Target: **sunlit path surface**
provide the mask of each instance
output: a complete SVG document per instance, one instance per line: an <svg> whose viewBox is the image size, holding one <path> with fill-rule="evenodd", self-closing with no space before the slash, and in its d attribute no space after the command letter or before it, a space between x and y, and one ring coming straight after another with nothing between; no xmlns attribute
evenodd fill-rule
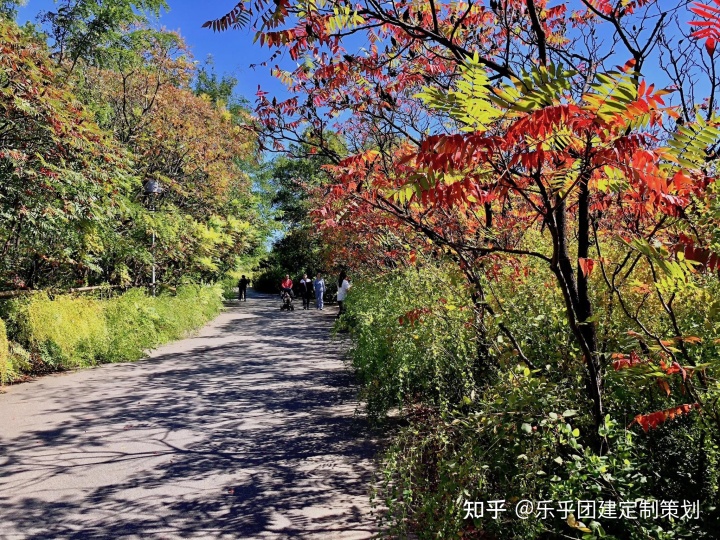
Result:
<svg viewBox="0 0 720 540"><path fill-rule="evenodd" d="M374 448L361 421L353 416L357 403L350 375L341 362L342 345L328 336L334 310L280 312L278 299L253 295L246 304L234 305L195 337L159 349L147 360L131 364L118 364L46 378L9 388L0 398L0 538L47 538L98 539L121 538L370 538L375 532L367 497Z"/></svg>

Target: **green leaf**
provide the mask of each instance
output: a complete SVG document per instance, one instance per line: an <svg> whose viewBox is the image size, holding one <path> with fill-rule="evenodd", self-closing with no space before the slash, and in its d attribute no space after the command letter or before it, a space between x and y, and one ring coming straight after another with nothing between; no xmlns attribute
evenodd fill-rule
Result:
<svg viewBox="0 0 720 540"><path fill-rule="evenodd" d="M634 80L634 73L614 70L606 73L598 73L590 87L590 91L583 95L583 99L586 103L587 108L592 109L602 120L607 120L626 111L628 105L637 98L637 90Z"/></svg>
<svg viewBox="0 0 720 540"><path fill-rule="evenodd" d="M501 108L515 111L528 112L552 105L561 99L564 93L570 89L572 81L577 72L573 70L568 70L559 64L551 64L547 66L535 66L529 71L523 71L519 78L511 78L511 84L504 85L490 95L490 99Z"/></svg>
<svg viewBox="0 0 720 540"><path fill-rule="evenodd" d="M462 130L470 132L483 131L498 118L502 115L502 111L494 106L491 100L490 82L484 66L480 64L478 54L462 68L461 76L455 90L446 91L436 88L424 87L422 91L414 96L433 109L444 112L452 119L464 125Z"/></svg>

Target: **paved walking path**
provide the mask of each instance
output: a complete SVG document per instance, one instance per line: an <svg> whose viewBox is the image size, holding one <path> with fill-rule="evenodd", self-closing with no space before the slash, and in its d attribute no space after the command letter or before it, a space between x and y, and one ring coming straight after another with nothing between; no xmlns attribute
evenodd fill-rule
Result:
<svg viewBox="0 0 720 540"><path fill-rule="evenodd" d="M367 499L374 449L360 420L353 416L357 404L349 373L340 360L343 346L328 335L336 309L280 312L278 298L253 294L246 303L233 305L198 335L156 350L149 359L130 364L117 364L49 377L9 388L0 398L0 539L111 539L124 538L191 539L300 538L337 539L370 538L375 533Z"/></svg>

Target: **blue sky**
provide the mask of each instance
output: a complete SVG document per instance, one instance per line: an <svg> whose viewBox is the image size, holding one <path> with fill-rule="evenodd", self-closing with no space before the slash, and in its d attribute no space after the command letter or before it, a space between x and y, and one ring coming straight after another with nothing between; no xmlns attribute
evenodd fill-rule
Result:
<svg viewBox="0 0 720 540"><path fill-rule="evenodd" d="M222 16L236 4L238 0L219 0L200 2L193 0L167 0L170 9L153 22L155 26L179 31L184 37L198 62L203 63L209 54L213 57L216 71L219 75L226 74L234 76L238 81L235 94L246 97L252 106L255 101L255 95L259 85L272 96L282 99L289 97L285 87L276 79L270 75L270 67L259 66L251 68L251 64L259 64L269 59L273 51L253 43L254 33L251 29L231 30L221 33L215 33L208 29L203 29L202 24L207 20ZM54 9L55 4L53 0L29 0L27 5L21 8L19 18L20 23L28 21L34 22L39 12ZM644 70L646 77L662 86L670 83L653 61L647 63ZM608 68L614 64L622 64L629 59L628 53L620 45L617 55L609 61ZM272 61L291 72L296 64L288 57ZM359 49L361 45L359 38L347 40L345 45L354 50ZM600 29L605 35L605 39L612 40L611 33L607 25ZM683 19L687 19L688 15L684 13ZM706 84L701 80L701 86Z"/></svg>
<svg viewBox="0 0 720 540"><path fill-rule="evenodd" d="M282 84L271 76L268 67L249 68L251 64L258 64L268 59L271 54L270 50L253 43L254 33L250 30L231 30L221 33L214 33L210 30L201 28L206 20L221 16L232 8L237 2L232 0L216 0L212 2L199 2L191 0L167 0L171 10L163 13L156 22L157 26L179 31L184 37L191 48L196 60L204 62L208 55L212 55L215 63L215 70L219 75L229 74L238 79L236 93L245 97L253 104L258 85L279 98L287 95ZM40 11L54 10L55 4L52 0L29 0L28 4L20 9L18 20L21 24L27 21L33 22Z"/></svg>

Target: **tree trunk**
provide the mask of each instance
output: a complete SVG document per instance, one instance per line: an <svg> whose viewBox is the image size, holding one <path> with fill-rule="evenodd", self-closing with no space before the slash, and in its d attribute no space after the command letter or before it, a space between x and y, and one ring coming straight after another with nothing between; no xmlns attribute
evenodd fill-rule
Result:
<svg viewBox="0 0 720 540"><path fill-rule="evenodd" d="M577 262L574 266L569 255L567 228L567 209L564 199L556 194L549 227L553 240L553 258L552 269L558 280L566 304L568 323L581 348L586 369L586 389L593 404L592 414L596 430L603 424L605 414L602 397L602 375L596 327L593 322L585 322L593 315L592 304L589 293L587 276L582 273ZM582 182L578 207L578 257L587 258L590 243L589 212L589 193L587 183Z"/></svg>

